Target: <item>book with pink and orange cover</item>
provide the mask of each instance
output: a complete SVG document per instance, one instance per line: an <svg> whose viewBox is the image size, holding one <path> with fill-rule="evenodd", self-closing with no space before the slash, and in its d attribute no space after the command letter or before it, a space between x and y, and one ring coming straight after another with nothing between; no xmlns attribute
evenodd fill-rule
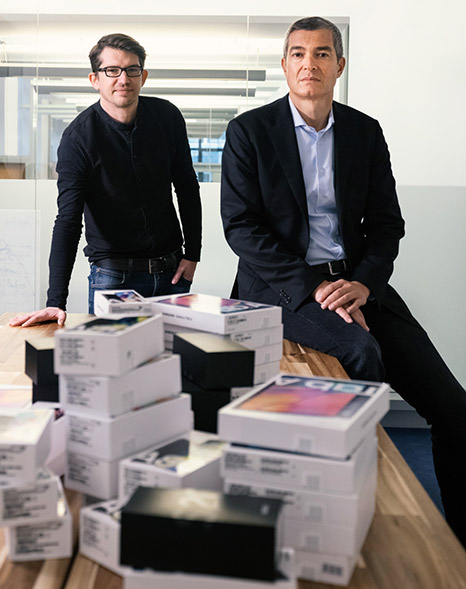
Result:
<svg viewBox="0 0 466 589"><path fill-rule="evenodd" d="M169 296L151 297L153 312L162 313L164 321L172 325L177 325L222 334L227 334L245 331L270 328L281 324L281 307L234 299L229 299L211 295L193 293Z"/></svg>
<svg viewBox="0 0 466 589"><path fill-rule="evenodd" d="M384 383L316 377L303 377L281 374L221 409L219 413L219 434L221 439L240 444L343 459L350 455L388 410L390 387Z"/></svg>

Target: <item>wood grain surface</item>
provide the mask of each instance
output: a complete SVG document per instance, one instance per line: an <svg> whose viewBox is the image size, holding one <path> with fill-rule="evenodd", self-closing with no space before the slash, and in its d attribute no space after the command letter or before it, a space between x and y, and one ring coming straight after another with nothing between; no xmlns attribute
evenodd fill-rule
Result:
<svg viewBox="0 0 466 589"><path fill-rule="evenodd" d="M435 506L381 426L377 427L378 441L378 481L375 515L349 586L352 589L466 589L466 553ZM0 538L0 589L123 589L122 578L75 552L74 558L26 563L10 563L6 557L6 551L1 533ZM24 340L30 337L50 336L58 328L54 323L30 328L12 328L7 323L14 313L6 313L0 316L0 384L28 384L31 380L24 375ZM340 378L348 376L335 358L285 340L281 370L304 376L330 376ZM67 495L74 518L74 541L77 546L78 520L80 497L78 493L67 491ZM329 589L331 585L299 580L298 589ZM66 326L72 326L90 317L86 315L70 315L67 320Z"/></svg>

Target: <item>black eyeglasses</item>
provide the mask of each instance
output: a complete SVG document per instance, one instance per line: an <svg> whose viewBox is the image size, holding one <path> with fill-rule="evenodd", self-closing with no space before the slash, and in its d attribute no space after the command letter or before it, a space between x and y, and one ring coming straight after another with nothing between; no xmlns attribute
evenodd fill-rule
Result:
<svg viewBox="0 0 466 589"><path fill-rule="evenodd" d="M107 77L115 78L120 76L124 70L128 77L137 77L141 76L143 69L141 66L129 66L125 68L113 66L108 66L106 67L97 69L96 72L104 72Z"/></svg>

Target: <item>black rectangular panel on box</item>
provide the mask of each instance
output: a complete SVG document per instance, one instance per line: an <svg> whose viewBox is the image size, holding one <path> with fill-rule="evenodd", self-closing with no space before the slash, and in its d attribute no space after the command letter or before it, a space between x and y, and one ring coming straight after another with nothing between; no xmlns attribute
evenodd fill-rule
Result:
<svg viewBox="0 0 466 589"><path fill-rule="evenodd" d="M54 337L45 337L43 338L36 338L25 341L25 371L35 384L42 385L58 384L58 376L54 372Z"/></svg>
<svg viewBox="0 0 466 589"><path fill-rule="evenodd" d="M181 356L182 375L205 389L224 389L240 386L252 386L254 378L254 350L250 350L226 337L221 335L204 332L195 332L191 333L178 333L174 334L173 352Z"/></svg>
<svg viewBox="0 0 466 589"><path fill-rule="evenodd" d="M276 576L275 559L278 542L277 538L280 528L282 501L255 497L227 495L218 492L193 489L174 489L139 487L121 511L121 543L120 564L140 568L148 567L157 570L162 570L266 580L272 581Z"/></svg>
<svg viewBox="0 0 466 589"><path fill-rule="evenodd" d="M207 432L217 433L217 420L218 410L222 407L231 402L231 389L204 389L186 378L182 376L182 391L191 395L191 407L194 414L194 429Z"/></svg>
<svg viewBox="0 0 466 589"><path fill-rule="evenodd" d="M33 383L32 388L32 402L34 403L40 401L59 403L59 384L39 384Z"/></svg>

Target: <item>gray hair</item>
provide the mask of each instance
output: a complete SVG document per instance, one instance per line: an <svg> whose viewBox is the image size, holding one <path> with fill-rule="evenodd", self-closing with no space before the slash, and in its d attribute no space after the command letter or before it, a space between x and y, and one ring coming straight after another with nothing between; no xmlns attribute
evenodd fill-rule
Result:
<svg viewBox="0 0 466 589"><path fill-rule="evenodd" d="M321 17L305 17L294 22L289 28L285 36L283 56L286 60L287 56L290 36L294 31L303 30L309 30L309 31L325 29L331 31L333 36L333 42L338 62L343 56L343 45L341 33L337 26L332 22Z"/></svg>

